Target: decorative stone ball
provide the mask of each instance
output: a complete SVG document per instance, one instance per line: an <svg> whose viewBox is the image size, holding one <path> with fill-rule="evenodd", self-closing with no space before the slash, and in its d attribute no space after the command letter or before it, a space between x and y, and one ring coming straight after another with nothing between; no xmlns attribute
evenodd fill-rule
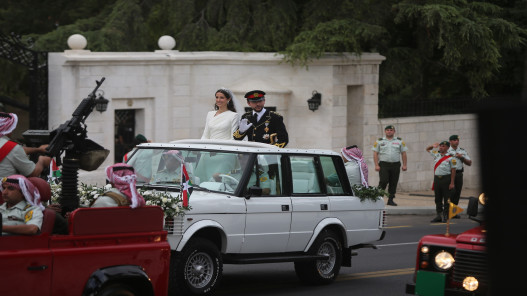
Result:
<svg viewBox="0 0 527 296"><path fill-rule="evenodd" d="M161 36L158 41L158 46L163 50L171 50L175 47L176 43L175 39L173 37L166 35L162 36Z"/></svg>
<svg viewBox="0 0 527 296"><path fill-rule="evenodd" d="M70 36L67 41L68 46L73 50L84 50L87 45L87 41L85 37L83 35L79 34L74 34Z"/></svg>

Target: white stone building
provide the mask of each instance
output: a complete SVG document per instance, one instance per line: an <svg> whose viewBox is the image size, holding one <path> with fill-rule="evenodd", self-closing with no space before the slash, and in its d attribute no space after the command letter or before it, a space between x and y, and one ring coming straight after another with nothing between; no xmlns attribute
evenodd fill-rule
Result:
<svg viewBox="0 0 527 296"><path fill-rule="evenodd" d="M338 151L344 146L356 144L362 149L370 169L370 183L375 186L378 182L378 174L374 170L371 146L375 139L383 135L383 127L387 124L395 124L399 135L406 141L410 149L408 171L401 174L400 189L404 191L428 189L431 182L432 170L432 160L424 151L426 145L443 140L451 134L458 134L462 137L461 145L469 150L473 159L477 157L476 145L475 117L471 115L435 117L378 119L378 94L379 66L385 58L377 53L364 53L359 56L352 54L328 54L304 67L294 67L284 62L281 55L272 53L211 52L179 52L171 49L173 44L165 46L164 42L173 40L164 36L159 42L162 49L154 52L93 52L83 49L86 44L75 44L71 38L69 44L72 49L49 54L49 126L52 130L68 119L81 100L87 96L95 86L95 81L105 77L105 81L101 87L105 97L110 100L108 111L103 113L93 112L87 121L89 138L112 151L103 166L111 164L114 160L116 126L116 111L125 110L133 111L135 119L135 134L141 133L154 142L164 142L187 138L200 138L204 128L206 112L213 110L215 91L222 87L230 88L241 103L246 106L243 96L248 90L259 89L266 92L266 106L275 106L277 111L282 114L289 134L289 148L320 148ZM479 187L478 161L474 161L465 178L466 187ZM316 111L309 111L307 101L315 90L322 94L322 103ZM104 173L100 171L81 175L96 183L104 182Z"/></svg>

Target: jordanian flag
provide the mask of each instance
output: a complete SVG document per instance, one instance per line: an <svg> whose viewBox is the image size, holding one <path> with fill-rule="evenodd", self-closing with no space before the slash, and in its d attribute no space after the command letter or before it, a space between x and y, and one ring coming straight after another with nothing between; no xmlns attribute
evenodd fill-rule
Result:
<svg viewBox="0 0 527 296"><path fill-rule="evenodd" d="M54 180L60 177L61 177L61 171L59 167L57 166L55 158L52 158L50 162L49 173L49 178L50 180Z"/></svg>
<svg viewBox="0 0 527 296"><path fill-rule="evenodd" d="M193 189L185 166L183 162L181 168L181 193L183 204L184 207L188 207L190 195L191 195Z"/></svg>

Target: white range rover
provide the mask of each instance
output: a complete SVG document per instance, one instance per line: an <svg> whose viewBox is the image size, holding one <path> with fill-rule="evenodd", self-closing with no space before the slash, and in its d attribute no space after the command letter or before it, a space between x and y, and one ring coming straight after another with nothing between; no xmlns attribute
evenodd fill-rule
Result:
<svg viewBox="0 0 527 296"><path fill-rule="evenodd" d="M341 266L351 266L351 259L357 248L374 247L371 242L383 239L385 218L384 204L381 199L376 202L370 200L362 201L353 195L345 170L343 161L338 153L326 150L284 149L265 144L243 141L219 141L182 140L164 144L148 143L139 145L128 163L134 167L138 176L138 186L180 194L180 161L184 161L193 189L189 202L191 209L183 216L178 216L173 225L166 225L169 240L172 251L170 266L170 292L178 294L211 294L220 281L224 264L243 264L281 262L294 262L295 270L301 280L310 284L324 284L332 282L338 275Z"/></svg>

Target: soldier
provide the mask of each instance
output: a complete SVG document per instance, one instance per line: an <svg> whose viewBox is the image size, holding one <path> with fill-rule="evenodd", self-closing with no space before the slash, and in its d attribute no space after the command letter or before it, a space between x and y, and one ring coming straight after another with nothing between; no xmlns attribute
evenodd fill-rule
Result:
<svg viewBox="0 0 527 296"><path fill-rule="evenodd" d="M462 148L458 147L459 143L459 139L458 135L453 135L449 137L450 147L447 152L458 159L456 167L455 186L454 190L451 196L451 202L457 205L459 201L463 184L463 179L464 165L471 166L472 162L466 150ZM454 218L460 218L457 214Z"/></svg>
<svg viewBox="0 0 527 296"><path fill-rule="evenodd" d="M281 115L273 111L266 110L264 107L265 103L265 92L258 90L254 90L244 94L248 104L253 110L245 113L240 121L239 128L234 132L233 136L235 140L243 140L247 135L249 141L265 143L275 145L283 149L288 144L288 134Z"/></svg>
<svg viewBox="0 0 527 296"><path fill-rule="evenodd" d="M37 234L42 226L44 206L41 204L39 190L27 178L21 175L13 175L2 179L2 194L6 203L0 205L0 213L2 216L2 224L3 222L2 232L8 234L23 234L30 235Z"/></svg>
<svg viewBox="0 0 527 296"><path fill-rule="evenodd" d="M398 137L394 137L395 132L395 128L392 124L385 127L385 137L377 139L372 148L374 157L375 170L379 172L380 181L378 186L384 190L388 185L388 200L387 204L393 206L398 206L393 200L394 199L401 169L406 172L407 168L407 155L406 151L408 150L404 141ZM402 160L402 167L401 164L401 158Z"/></svg>
<svg viewBox="0 0 527 296"><path fill-rule="evenodd" d="M442 141L440 144L436 143L427 147L426 151L430 153L434 158L434 180L433 187L435 198L436 210L437 216L430 222L446 222L449 208L449 201L452 191L454 188L454 183L456 172L456 167L457 159L448 154L447 152L450 146L449 141ZM439 151L432 150L439 147Z"/></svg>
<svg viewBox="0 0 527 296"><path fill-rule="evenodd" d="M137 177L132 166L124 163L118 163L106 168L107 181L112 185L112 188L97 198L91 206L92 207L102 207L125 206L129 206L132 208L140 207L145 205L145 201L144 199L137 190L136 185L136 181Z"/></svg>

